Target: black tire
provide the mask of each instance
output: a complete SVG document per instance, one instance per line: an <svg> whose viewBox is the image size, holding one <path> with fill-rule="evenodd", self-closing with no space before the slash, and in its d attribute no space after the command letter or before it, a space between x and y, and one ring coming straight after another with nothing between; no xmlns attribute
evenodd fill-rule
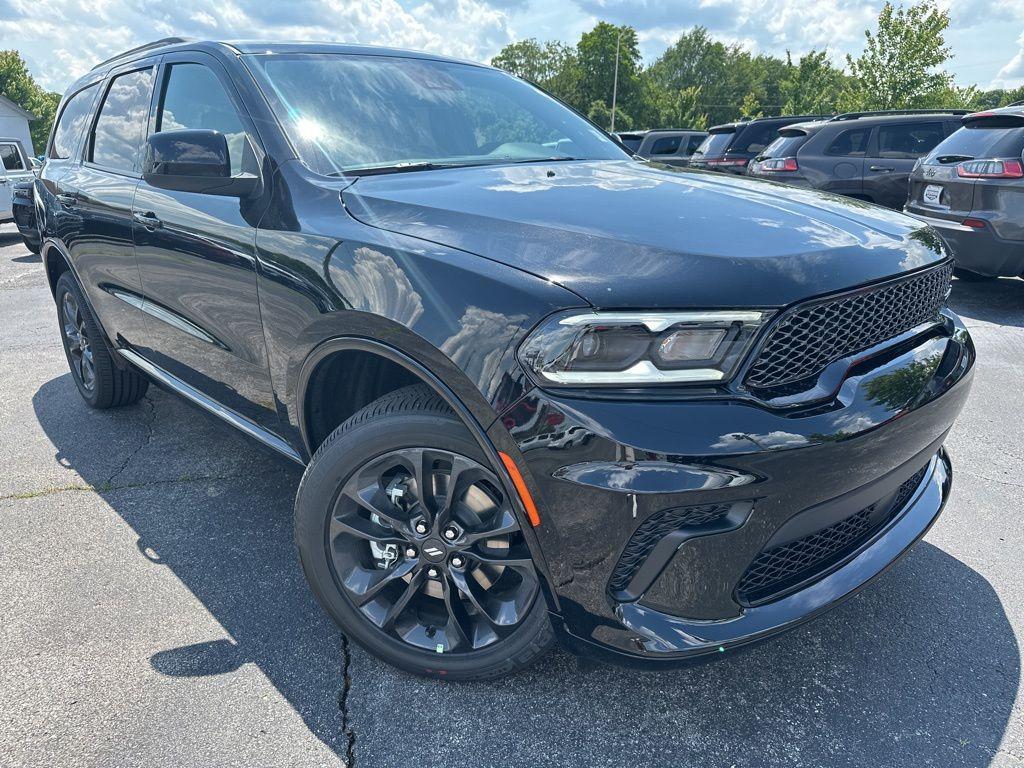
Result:
<svg viewBox="0 0 1024 768"><path fill-rule="evenodd" d="M141 399L148 389L149 379L135 370L118 368L113 359L112 354L71 272L64 272L57 281L55 298L62 342L71 373L79 392L90 407L101 409L130 405Z"/></svg>
<svg viewBox="0 0 1024 768"><path fill-rule="evenodd" d="M967 282L973 282L980 283L993 281L997 279L997 276L982 275L960 267L956 267L954 270L954 275L960 280Z"/></svg>
<svg viewBox="0 0 1024 768"><path fill-rule="evenodd" d="M531 664L552 646L554 637L543 595L537 588L530 605L524 607L521 618L508 633L482 648L475 648L472 640L462 653L436 653L404 641L394 633L388 633L365 615L340 585L335 561L338 540L327 533L335 522L339 501L347 498L342 492L366 465L397 452L417 450L417 446L467 457L489 472L489 464L473 437L440 397L425 385L412 385L384 396L362 409L335 430L316 451L301 480L295 503L295 536L302 567L316 597L348 637L387 663L417 675L460 681L484 680L510 674ZM410 574L408 588L396 581L399 591L409 591L416 575ZM407 605L418 599L430 601L431 597L419 597L419 585ZM450 572L446 569L440 580L444 582ZM420 542L426 551L431 540Z"/></svg>

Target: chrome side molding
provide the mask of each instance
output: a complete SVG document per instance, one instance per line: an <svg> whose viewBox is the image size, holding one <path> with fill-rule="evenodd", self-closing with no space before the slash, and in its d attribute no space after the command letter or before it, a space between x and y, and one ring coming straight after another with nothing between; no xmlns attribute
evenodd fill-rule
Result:
<svg viewBox="0 0 1024 768"><path fill-rule="evenodd" d="M243 416L213 400L195 388L147 360L130 349L118 348L117 352L131 364L176 393L270 448L301 465L305 464L301 457L286 441Z"/></svg>

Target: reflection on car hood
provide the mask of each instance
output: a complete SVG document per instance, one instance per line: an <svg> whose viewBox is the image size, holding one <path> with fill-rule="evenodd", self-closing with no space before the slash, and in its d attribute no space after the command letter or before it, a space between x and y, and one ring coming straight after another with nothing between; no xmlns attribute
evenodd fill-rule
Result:
<svg viewBox="0 0 1024 768"><path fill-rule="evenodd" d="M862 202L762 181L683 169L673 170L634 161L601 161L492 166L360 178L342 194L349 213L366 224L458 248L532 273L568 288L598 307L692 307L779 306L912 270L943 258L937 236L914 219Z"/></svg>

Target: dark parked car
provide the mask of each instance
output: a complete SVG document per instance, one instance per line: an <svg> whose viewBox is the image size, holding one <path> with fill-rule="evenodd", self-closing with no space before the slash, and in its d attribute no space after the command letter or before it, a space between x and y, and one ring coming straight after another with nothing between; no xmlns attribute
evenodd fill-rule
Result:
<svg viewBox="0 0 1024 768"><path fill-rule="evenodd" d="M808 187L849 196L897 209L906 202L909 175L916 161L959 127L959 116L966 114L964 110L915 111L848 113L825 120L791 125L780 129L778 138L749 164L748 175L771 179L796 186Z"/></svg>
<svg viewBox="0 0 1024 768"><path fill-rule="evenodd" d="M948 244L959 267L957 274L963 279L986 279L1001 276L1024 276L1024 106L1019 105L972 114L962 118L963 126L941 143L916 166L910 178L910 195L905 211L933 225Z"/></svg>
<svg viewBox="0 0 1024 768"><path fill-rule="evenodd" d="M707 132L694 129L659 129L645 132L635 148L625 144L637 157L679 167L684 167L689 164L689 159L707 136Z"/></svg>
<svg viewBox="0 0 1024 768"><path fill-rule="evenodd" d="M689 166L697 168L728 172L741 175L745 173L749 162L777 138L779 129L792 124L820 118L820 115L800 115L762 118L719 125L710 128L707 136L690 157Z"/></svg>
<svg viewBox="0 0 1024 768"><path fill-rule="evenodd" d="M13 218L26 247L32 252L38 254L41 245L39 233L35 219L33 183L25 181L14 185L12 193L12 202Z"/></svg>
<svg viewBox="0 0 1024 768"><path fill-rule="evenodd" d="M318 599L349 636L382 658L415 673L462 680L498 676L529 664L559 638L573 650L648 665L723 654L792 627L854 593L908 550L934 522L950 491L951 474L942 442L968 394L975 353L964 324L945 306L952 265L938 236L915 219L807 191L783 197L764 183L637 162L604 134L532 85L492 68L391 49L323 44L223 43L164 40L104 63L80 79L64 97L36 191L45 266L73 379L86 403L98 409L134 403L154 381L306 468L295 501L295 533L301 564Z"/></svg>

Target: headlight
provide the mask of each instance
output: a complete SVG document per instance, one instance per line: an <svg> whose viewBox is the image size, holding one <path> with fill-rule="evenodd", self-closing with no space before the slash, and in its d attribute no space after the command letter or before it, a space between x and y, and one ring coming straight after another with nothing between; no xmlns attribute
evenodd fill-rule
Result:
<svg viewBox="0 0 1024 768"><path fill-rule="evenodd" d="M626 312L577 311L553 315L534 330L520 348L520 360L543 384L559 386L635 386L694 383L711 383L728 379L748 348L756 331L771 313L760 311Z"/></svg>

